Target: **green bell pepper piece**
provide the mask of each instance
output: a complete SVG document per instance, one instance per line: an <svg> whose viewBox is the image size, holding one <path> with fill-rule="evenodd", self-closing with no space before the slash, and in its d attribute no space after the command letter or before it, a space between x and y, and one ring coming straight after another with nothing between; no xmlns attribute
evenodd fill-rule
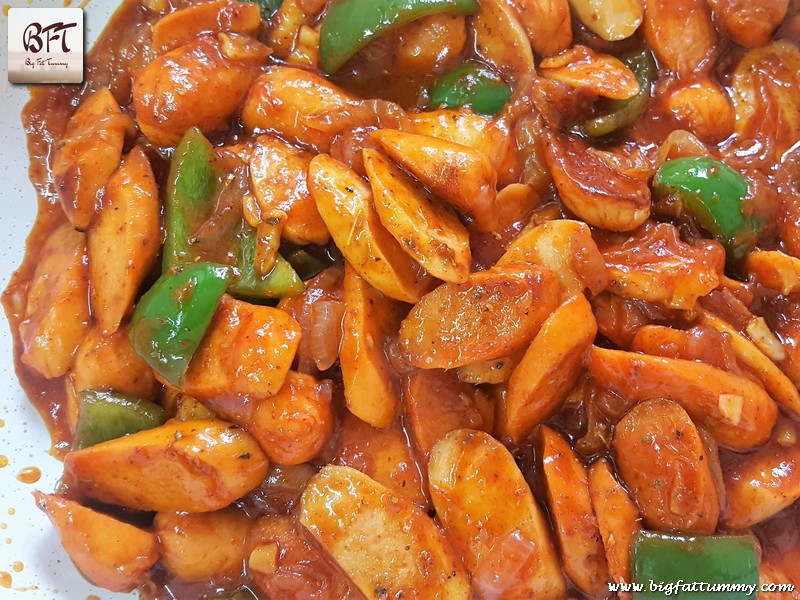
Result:
<svg viewBox="0 0 800 600"><path fill-rule="evenodd" d="M743 175L721 162L707 157L686 157L668 161L658 170L654 178L653 185L657 197L673 197L697 220L698 224L722 242L731 258L736 259L742 258L756 243L762 225L755 219L746 217L743 212L743 204L748 192L748 185Z"/></svg>
<svg viewBox="0 0 800 600"><path fill-rule="evenodd" d="M78 450L140 431L156 427L166 422L166 412L162 407L154 403L131 396L114 392L88 389L78 392L79 412L77 426L72 449Z"/></svg>
<svg viewBox="0 0 800 600"><path fill-rule="evenodd" d="M430 94L429 108L456 108L464 106L470 107L477 113L488 115L495 115L501 110L511 96L511 90L498 75L484 65L476 61L469 61L446 74L435 83Z"/></svg>
<svg viewBox="0 0 800 600"><path fill-rule="evenodd" d="M170 170L166 206L166 238L164 248L164 270L167 271L183 264L210 260L189 242L206 222L212 218L216 205L221 178L212 161L213 147L198 128L191 128L184 136L176 150ZM233 275L229 291L236 296L253 299L273 298L300 294L304 288L302 281L287 262L280 257L276 265L270 273L262 277L256 274L255 261L256 231L242 219L240 224L231 228L229 251L222 254L233 257Z"/></svg>
<svg viewBox="0 0 800 600"><path fill-rule="evenodd" d="M140 300L134 312L129 333L130 342L135 352L171 384L178 385L202 339L231 278L231 268L211 263L193 263L178 267L175 271L164 274Z"/></svg>
<svg viewBox="0 0 800 600"><path fill-rule="evenodd" d="M255 0L258 5L259 5L261 13L261 18L266 20L276 13L281 6L283 0Z"/></svg>
<svg viewBox="0 0 800 600"><path fill-rule="evenodd" d="M639 531L634 536L632 552L632 583L642 585L642 591L634 591L634 600L661 600L667 597L675 597L688 600L754 600L759 582L759 573L755 539L751 535L737 536L689 536L646 531ZM726 584L738 586L721 593L708 587L716 584Z"/></svg>
<svg viewBox="0 0 800 600"><path fill-rule="evenodd" d="M287 260L298 275L304 281L312 278L321 272L332 263L326 263L304 250L300 249L287 256Z"/></svg>
<svg viewBox="0 0 800 600"><path fill-rule="evenodd" d="M229 288L231 294L247 298L264 298L292 296L300 295L305 288L304 283L289 263L279 254L273 268L268 274L262 277L256 272L255 257L257 241L257 235L256 230L244 223L238 237L238 262L237 275Z"/></svg>
<svg viewBox="0 0 800 600"><path fill-rule="evenodd" d="M208 219L214 208L214 194L218 179L211 162L213 147L198 128L193 128L187 131L177 148L173 157L169 174L165 209L166 235L164 250L163 267L165 271L180 264L191 261L195 258L189 242L195 231Z"/></svg>
<svg viewBox="0 0 800 600"><path fill-rule="evenodd" d="M621 61L632 71L640 87L640 92L634 97L623 100L612 101L610 110L604 114L589 120L585 124L586 132L593 137L600 137L632 125L645 111L650 98L651 85L657 74L657 68L651 52L647 49L622 56Z"/></svg>
<svg viewBox="0 0 800 600"><path fill-rule="evenodd" d="M427 16L444 13L456 15L471 15L476 13L479 9L477 0L332 0L323 20L320 32L319 53L320 66L325 74L331 75L344 65L349 59L370 42L388 31Z"/></svg>

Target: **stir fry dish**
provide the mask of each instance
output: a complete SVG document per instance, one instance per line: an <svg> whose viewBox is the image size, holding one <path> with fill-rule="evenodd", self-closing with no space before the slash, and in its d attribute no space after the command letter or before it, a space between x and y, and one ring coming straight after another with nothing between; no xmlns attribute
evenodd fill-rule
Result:
<svg viewBox="0 0 800 600"><path fill-rule="evenodd" d="M77 569L94 585L151 599L479 599L684 598L799 598L800 570L800 2L793 0L486 0L124 0L88 57L84 84L34 88L22 116L40 209L23 262L2 298L15 337L18 378L49 427L65 471L55 491L34 493Z"/></svg>

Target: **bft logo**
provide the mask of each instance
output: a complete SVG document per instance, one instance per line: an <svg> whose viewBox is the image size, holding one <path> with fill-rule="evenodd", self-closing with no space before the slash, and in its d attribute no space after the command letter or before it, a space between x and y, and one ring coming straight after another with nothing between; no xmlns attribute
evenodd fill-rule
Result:
<svg viewBox="0 0 800 600"><path fill-rule="evenodd" d="M8 80L13 83L79 83L83 81L83 10L79 8L11 8L8 13Z"/></svg>
<svg viewBox="0 0 800 600"><path fill-rule="evenodd" d="M71 51L67 44L67 30L77 27L77 23L66 23L59 22L44 26L37 22L32 22L25 30L23 34L23 46L27 52L38 53L44 49L47 54L51 52L51 42L61 40L61 51L66 54Z"/></svg>

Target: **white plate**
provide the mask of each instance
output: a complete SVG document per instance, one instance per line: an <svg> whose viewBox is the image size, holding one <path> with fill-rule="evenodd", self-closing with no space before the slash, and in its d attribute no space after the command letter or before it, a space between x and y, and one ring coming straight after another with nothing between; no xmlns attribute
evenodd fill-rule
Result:
<svg viewBox="0 0 800 600"><path fill-rule="evenodd" d="M61 463L48 454L50 440L42 421L20 388L13 368L11 340L7 321L0 319L0 376L7 392L0 399L0 418L4 423L0 430L0 454L8 458L8 465L0 470L0 573L0 584L5 585L11 579L10 587L0 587L0 598L27 600L42 598L50 600L83 600L92 594L104 600L136 598L135 595L114 594L91 586L80 576L60 545L57 535L47 519L35 506L30 493L35 489L51 492L62 472ZM26 88L9 84L6 77L7 37L7 19L0 13L3 26L0 59L3 65L0 124L0 203L0 287L5 288L12 272L21 263L25 240L35 218L37 202L33 188L27 177L28 159L26 142L19 114L29 95ZM86 35L89 45L95 40L118 4L118 0L93 0L85 9ZM34 466L42 471L41 480L28 486L18 481L16 475L22 468ZM36 6L64 6L64 0L36 0ZM30 7L30 0L3 0L13 7Z"/></svg>

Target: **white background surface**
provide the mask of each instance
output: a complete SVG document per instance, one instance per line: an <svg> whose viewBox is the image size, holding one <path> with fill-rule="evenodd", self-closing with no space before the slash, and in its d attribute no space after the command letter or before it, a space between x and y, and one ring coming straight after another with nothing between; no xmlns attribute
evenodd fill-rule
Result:
<svg viewBox="0 0 800 600"><path fill-rule="evenodd" d="M0 455L8 457L8 465L0 470L0 570L9 573L12 579L11 588L0 587L0 599L31 600L43 598L50 600L85 600L91 593L104 600L135 598L135 595L119 595L92 587L82 579L60 546L58 537L45 516L35 506L30 493L35 489L51 492L61 474L61 463L48 454L50 440L42 421L19 387L13 368L11 342L7 321L2 316L0 325L0 417L5 422L0 429ZM2 43L2 69L0 101L0 288L4 289L12 272L21 264L25 240L35 218L37 204L35 194L27 176L28 156L19 114L28 97L27 88L7 83L7 19L0 13ZM86 36L91 44L118 4L118 0L94 0L85 8ZM37 483L28 486L15 479L19 470L31 466L39 467L44 475ZM34 0L33 6L63 6L63 0L49 1ZM3 0L14 7L32 6L25 0ZM12 568L17 560L24 565L18 573Z"/></svg>

